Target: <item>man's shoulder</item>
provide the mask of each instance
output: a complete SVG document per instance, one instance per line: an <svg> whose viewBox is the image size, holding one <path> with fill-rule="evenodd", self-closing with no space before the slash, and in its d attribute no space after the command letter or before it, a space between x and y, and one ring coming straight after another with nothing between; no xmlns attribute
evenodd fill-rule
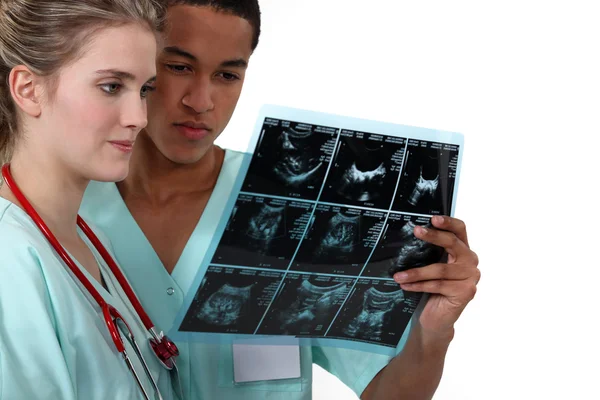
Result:
<svg viewBox="0 0 600 400"><path fill-rule="evenodd" d="M113 191L116 190L116 186L115 182L110 182L90 181L86 189L85 194L86 197L92 194L98 194L107 195L112 194Z"/></svg>
<svg viewBox="0 0 600 400"><path fill-rule="evenodd" d="M239 151L226 149L225 156L223 163L222 172L229 171L229 174L233 173L237 174L242 166L245 159L251 156L251 154L246 153Z"/></svg>
<svg viewBox="0 0 600 400"><path fill-rule="evenodd" d="M231 164L239 165L242 161L247 153L242 152L237 150L225 149L224 165L233 165Z"/></svg>
<svg viewBox="0 0 600 400"><path fill-rule="evenodd" d="M97 209L103 207L109 201L114 200L115 193L118 193L114 182L107 182L91 181L85 191L81 206L81 210L84 211L92 209Z"/></svg>

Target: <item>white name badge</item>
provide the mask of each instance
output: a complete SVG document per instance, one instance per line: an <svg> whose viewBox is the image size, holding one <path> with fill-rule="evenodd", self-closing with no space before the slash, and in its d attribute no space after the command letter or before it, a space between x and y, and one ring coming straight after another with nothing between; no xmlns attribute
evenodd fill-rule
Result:
<svg viewBox="0 0 600 400"><path fill-rule="evenodd" d="M241 343L233 343L233 352L234 382L238 383L299 378L301 377L300 358L300 350L299 345L268 345L248 344L248 339Z"/></svg>

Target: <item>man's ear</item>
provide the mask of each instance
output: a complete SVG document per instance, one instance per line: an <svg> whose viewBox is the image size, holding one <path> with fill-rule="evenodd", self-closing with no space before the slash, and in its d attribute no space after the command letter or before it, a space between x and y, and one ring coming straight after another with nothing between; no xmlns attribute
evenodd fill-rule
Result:
<svg viewBox="0 0 600 400"><path fill-rule="evenodd" d="M9 77L9 84L12 97L16 105L25 113L33 117L38 117L41 113L41 98L42 92L40 86L40 78L24 65L18 65L11 70Z"/></svg>

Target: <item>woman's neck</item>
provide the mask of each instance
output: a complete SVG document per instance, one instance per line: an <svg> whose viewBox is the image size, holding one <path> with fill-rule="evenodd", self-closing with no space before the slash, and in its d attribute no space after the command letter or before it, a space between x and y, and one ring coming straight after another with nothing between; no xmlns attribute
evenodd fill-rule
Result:
<svg viewBox="0 0 600 400"><path fill-rule="evenodd" d="M69 238L73 240L77 237L77 215L82 201L83 195L89 181L73 174L57 162L53 162L46 157L34 157L30 154L15 152L10 165L10 171L17 186L57 238ZM4 183L0 189L0 195L23 208L8 186Z"/></svg>

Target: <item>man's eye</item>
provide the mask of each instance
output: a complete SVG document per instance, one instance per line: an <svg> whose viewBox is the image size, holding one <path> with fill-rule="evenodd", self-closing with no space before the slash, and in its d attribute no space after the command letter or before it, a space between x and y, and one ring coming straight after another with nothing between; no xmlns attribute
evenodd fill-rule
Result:
<svg viewBox="0 0 600 400"><path fill-rule="evenodd" d="M156 87L148 85L145 85L141 90L141 96L142 98L146 98L150 92L152 92L156 90Z"/></svg>
<svg viewBox="0 0 600 400"><path fill-rule="evenodd" d="M166 68L171 71L175 73L183 73L188 72L189 68L187 66L170 64L165 64Z"/></svg>
<svg viewBox="0 0 600 400"><path fill-rule="evenodd" d="M223 72L224 73L220 73L220 75L224 80L229 81L235 81L241 79L236 75L231 73Z"/></svg>

